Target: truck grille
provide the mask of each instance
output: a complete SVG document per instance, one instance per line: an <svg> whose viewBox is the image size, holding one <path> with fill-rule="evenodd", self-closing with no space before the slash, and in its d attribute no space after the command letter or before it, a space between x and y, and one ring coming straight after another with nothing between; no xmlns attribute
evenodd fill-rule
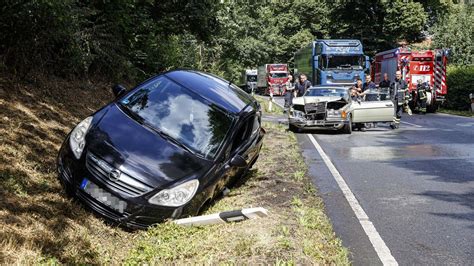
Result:
<svg viewBox="0 0 474 266"><path fill-rule="evenodd" d="M307 114L314 113L319 114L326 113L326 106L327 102L319 102L317 103L309 103L305 104L305 107L304 107Z"/></svg>
<svg viewBox="0 0 474 266"><path fill-rule="evenodd" d="M127 195L132 197L136 197L141 195L152 190L152 187L142 182L123 172L120 172L120 177L116 179L108 177L113 170L118 170L108 163L89 152L86 159L86 166L90 173L101 182L107 185L119 193Z"/></svg>

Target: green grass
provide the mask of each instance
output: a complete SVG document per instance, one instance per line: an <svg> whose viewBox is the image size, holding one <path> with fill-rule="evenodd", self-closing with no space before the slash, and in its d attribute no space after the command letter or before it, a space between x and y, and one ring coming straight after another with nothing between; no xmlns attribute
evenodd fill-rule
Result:
<svg viewBox="0 0 474 266"><path fill-rule="evenodd" d="M331 224L324 212L324 205L309 180L305 163L296 163L301 156L293 133L286 131L286 127L276 124L264 123L267 133L259 159L245 184L237 188L232 189L229 195L216 202L206 213L214 213L220 211L260 206L269 209L269 217L236 223L194 227L183 227L168 223L158 225L137 235L137 244L133 247L125 261L126 264L166 264L170 263L183 264L257 264L261 263L283 265L308 264L326 264L349 265L348 253L334 233Z"/></svg>
<svg viewBox="0 0 474 266"><path fill-rule="evenodd" d="M282 115L283 113L283 109L274 102L272 104L272 109L270 112L269 107L269 100L263 96L255 95L254 97L261 105L264 112L265 113L269 114Z"/></svg>
<svg viewBox="0 0 474 266"><path fill-rule="evenodd" d="M469 117L474 117L474 113L470 111L450 110L452 109L439 108L438 112L443 113L454 115Z"/></svg>
<svg viewBox="0 0 474 266"><path fill-rule="evenodd" d="M227 196L214 202L206 213L212 213L249 207L263 207L269 210L269 217L237 223L198 227L184 227L169 223L160 224L146 230L130 232L105 223L75 201L67 197L59 183L55 167L57 152L65 136L76 123L110 100L110 88L105 85L93 90L75 90L77 84L55 82L43 87L13 86L4 89L12 92L0 100L3 110L0 132L0 184L3 189L0 195L0 236L0 264L16 265L45 264L49 265L62 264L177 264L267 264L287 265L306 264L348 264L347 251L333 234L328 218L324 215L322 202L308 178L306 166L302 160L295 135L279 124L264 123L267 133L259 159L243 185L232 189ZM272 115L281 114L281 108L275 105ZM88 97L91 93L97 96L92 99Z"/></svg>

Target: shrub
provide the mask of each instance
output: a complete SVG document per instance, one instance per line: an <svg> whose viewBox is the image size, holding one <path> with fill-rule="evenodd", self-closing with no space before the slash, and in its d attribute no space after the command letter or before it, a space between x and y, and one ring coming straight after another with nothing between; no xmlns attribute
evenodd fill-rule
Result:
<svg viewBox="0 0 474 266"><path fill-rule="evenodd" d="M448 92L446 100L446 106L448 109L463 110L469 110L470 104L469 94L474 92L474 64L469 66L452 66L448 67L447 78Z"/></svg>

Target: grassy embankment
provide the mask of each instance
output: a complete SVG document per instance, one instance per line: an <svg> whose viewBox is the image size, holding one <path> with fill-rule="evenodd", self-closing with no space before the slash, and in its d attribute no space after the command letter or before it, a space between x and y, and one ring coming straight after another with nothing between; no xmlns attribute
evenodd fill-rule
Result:
<svg viewBox="0 0 474 266"><path fill-rule="evenodd" d="M438 111L438 112L443 113L454 115L469 117L474 117L474 113L469 111L464 111L456 110L441 108Z"/></svg>
<svg viewBox="0 0 474 266"><path fill-rule="evenodd" d="M80 205L65 196L56 178L55 157L60 144L67 133L75 124L111 99L108 87L104 83L97 86L75 86L60 81L41 86L21 85L14 81L0 80L0 139L0 220L0 264L62 263L107 264L146 262L154 263L211 262L260 263L337 264L349 264L347 250L341 246L340 240L335 237L328 219L324 214L322 200L317 196L306 175L306 167L301 159L295 136L280 125L264 123L268 133L259 159L244 184L231 190L230 194L216 202L206 213L259 206L269 209L269 217L240 223L188 228L166 223L158 225L146 231L130 232L110 226L83 209Z"/></svg>

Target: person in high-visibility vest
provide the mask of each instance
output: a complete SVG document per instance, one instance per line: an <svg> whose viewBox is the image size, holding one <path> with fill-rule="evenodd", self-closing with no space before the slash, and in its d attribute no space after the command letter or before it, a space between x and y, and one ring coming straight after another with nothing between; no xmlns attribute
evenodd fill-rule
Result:
<svg viewBox="0 0 474 266"><path fill-rule="evenodd" d="M422 80L418 80L417 83L417 102L418 110L424 114L426 113L427 92L427 89L429 89L429 87L427 83L426 82L422 83Z"/></svg>
<svg viewBox="0 0 474 266"><path fill-rule="evenodd" d="M396 71L396 77L393 83L391 84L390 91L391 98L395 106L395 111L392 124L389 126L393 129L399 128L401 118L405 101L405 95L406 95L408 91L408 87L406 81L402 79L402 76L401 71Z"/></svg>

